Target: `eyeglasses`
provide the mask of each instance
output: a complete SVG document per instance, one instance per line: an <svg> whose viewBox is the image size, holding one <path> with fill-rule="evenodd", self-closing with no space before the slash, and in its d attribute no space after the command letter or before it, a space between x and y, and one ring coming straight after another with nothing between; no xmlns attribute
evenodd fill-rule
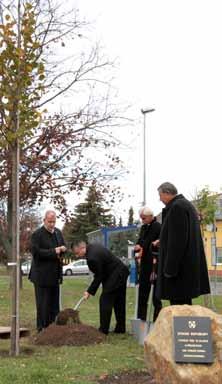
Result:
<svg viewBox="0 0 222 384"><path fill-rule="evenodd" d="M148 215L146 216L140 216L141 220L144 220L149 217L153 215Z"/></svg>

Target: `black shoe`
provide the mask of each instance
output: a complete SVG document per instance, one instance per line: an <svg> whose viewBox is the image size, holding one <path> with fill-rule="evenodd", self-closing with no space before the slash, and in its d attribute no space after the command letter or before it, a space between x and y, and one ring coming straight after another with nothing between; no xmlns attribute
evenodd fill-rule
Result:
<svg viewBox="0 0 222 384"><path fill-rule="evenodd" d="M106 335L108 335L109 332L107 330L103 330L100 326L98 329L98 331Z"/></svg>
<svg viewBox="0 0 222 384"><path fill-rule="evenodd" d="M122 329L123 330L119 329L114 329L113 333L119 334L123 334L126 333L125 328L124 330Z"/></svg>

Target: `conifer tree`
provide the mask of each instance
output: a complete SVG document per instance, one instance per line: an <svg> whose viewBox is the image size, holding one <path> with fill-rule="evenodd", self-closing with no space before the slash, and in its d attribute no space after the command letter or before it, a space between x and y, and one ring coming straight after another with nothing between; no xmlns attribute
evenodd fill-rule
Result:
<svg viewBox="0 0 222 384"><path fill-rule="evenodd" d="M129 210L128 223L128 225L130 225L134 224L134 211L132 205Z"/></svg>
<svg viewBox="0 0 222 384"><path fill-rule="evenodd" d="M111 226L113 222L113 217L110 212L110 208L104 208L104 197L102 193L96 189L96 185L93 185L89 188L87 196L84 202L77 205L75 209L75 212L71 220L65 224L63 231L64 236L67 242L71 244L71 242L78 240L87 240L87 233L94 231L103 227Z"/></svg>

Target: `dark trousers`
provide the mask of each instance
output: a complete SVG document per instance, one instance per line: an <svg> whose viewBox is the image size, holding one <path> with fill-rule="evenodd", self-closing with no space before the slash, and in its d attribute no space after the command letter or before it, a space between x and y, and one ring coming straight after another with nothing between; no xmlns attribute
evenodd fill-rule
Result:
<svg viewBox="0 0 222 384"><path fill-rule="evenodd" d="M182 299L171 299L170 302L171 305L182 305L186 304L188 305L192 305L192 299L190 298L186 298Z"/></svg>
<svg viewBox="0 0 222 384"><path fill-rule="evenodd" d="M102 291L100 298L100 325L99 330L104 333L108 335L112 313L112 309L114 309L115 316L116 320L116 324L114 332L119 333L125 333L126 327L126 282L115 290L111 292L106 292Z"/></svg>
<svg viewBox="0 0 222 384"><path fill-rule="evenodd" d="M58 285L51 287L40 287L39 285L35 284L34 283L35 293L36 304L37 320L37 330L40 331L44 328L45 328L50 324L54 322L57 315L60 309L59 306L59 285Z"/></svg>
<svg viewBox="0 0 222 384"><path fill-rule="evenodd" d="M146 321L147 316L147 312L148 300L151 288L151 284L149 280L149 275L148 278L144 279L140 279L139 284L138 308L137 314L137 318ZM162 305L161 300L157 299L155 295L156 285L156 280L154 283L154 288L152 301L154 306L153 321L155 321L162 307Z"/></svg>

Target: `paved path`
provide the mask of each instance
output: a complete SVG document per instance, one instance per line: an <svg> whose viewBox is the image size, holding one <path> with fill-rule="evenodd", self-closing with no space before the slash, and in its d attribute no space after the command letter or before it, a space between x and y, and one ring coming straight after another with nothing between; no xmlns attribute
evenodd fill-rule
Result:
<svg viewBox="0 0 222 384"><path fill-rule="evenodd" d="M216 295L222 295L222 282L213 281L212 280L210 284L211 286L211 294Z"/></svg>

